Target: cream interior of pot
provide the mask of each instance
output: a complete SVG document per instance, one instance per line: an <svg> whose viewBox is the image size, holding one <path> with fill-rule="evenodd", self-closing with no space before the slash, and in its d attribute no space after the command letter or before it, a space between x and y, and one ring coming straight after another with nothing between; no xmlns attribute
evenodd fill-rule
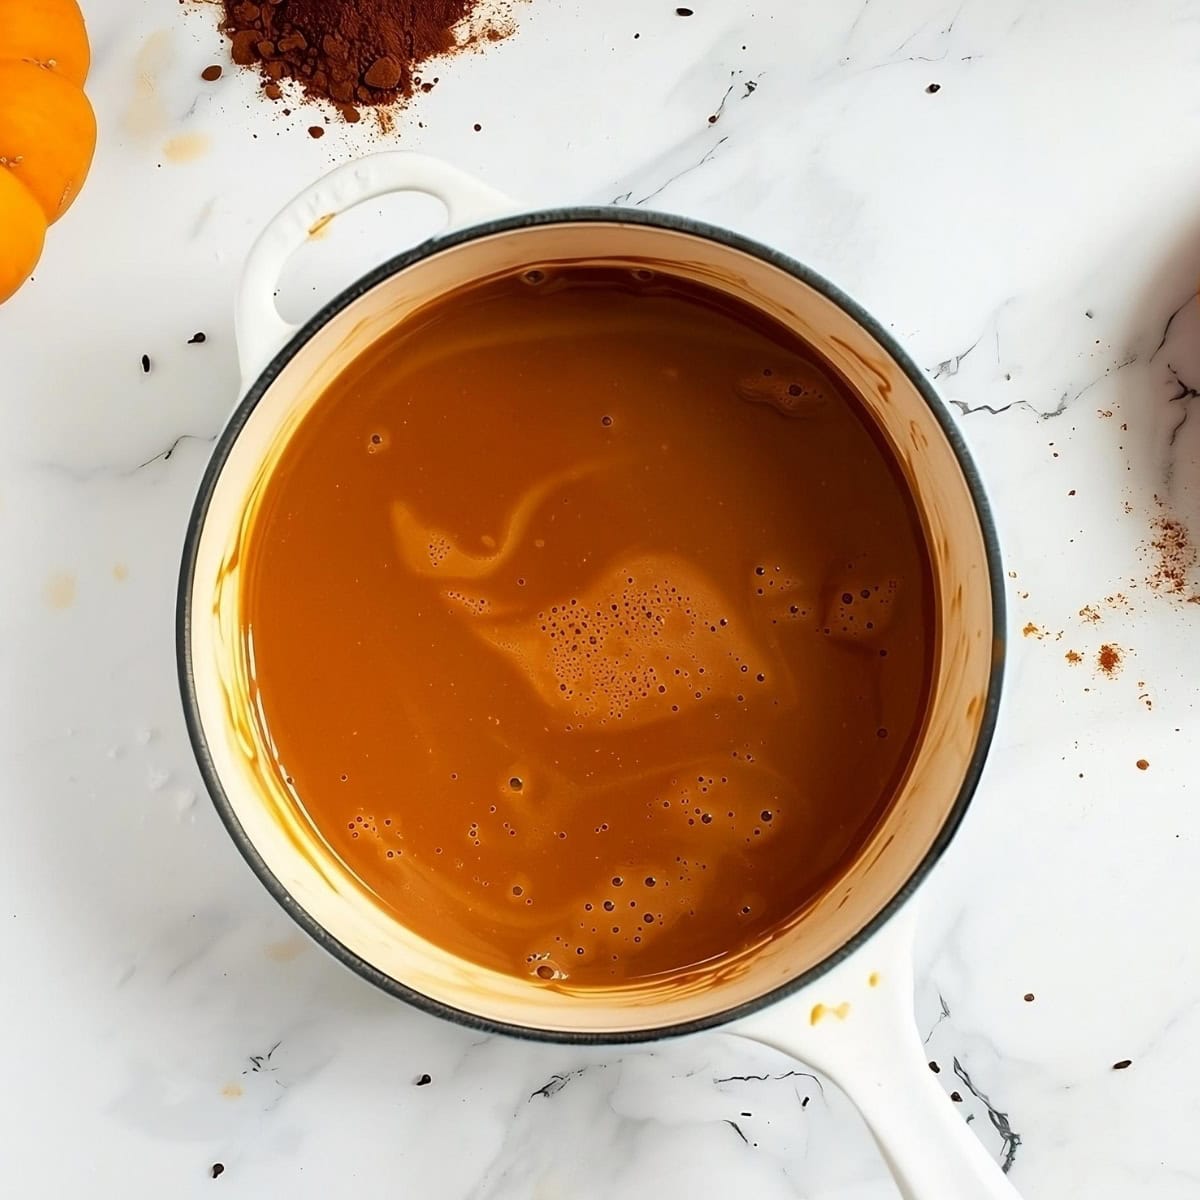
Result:
<svg viewBox="0 0 1200 1200"><path fill-rule="evenodd" d="M959 463L941 427L915 387L875 339L838 305L795 277L744 252L683 232L619 223L560 223L491 234L435 253L385 280L337 314L290 359L252 411L221 470L199 541L192 591L191 645L195 702L216 773L236 819L265 865L299 907L348 950L380 972L436 1001L490 1020L558 1032L627 1033L708 1018L760 997L832 956L867 925L909 881L951 814L979 739L993 658L992 603L983 533ZM902 465L922 518L933 565L937 612L936 657L927 723L898 796L855 863L835 885L775 937L751 952L671 981L592 992L528 982L457 959L403 926L353 878L275 780L270 753L248 711L248 661L240 630L239 571L246 536L274 462L304 415L348 362L416 310L451 290L495 274L546 265L597 261L655 266L735 294L799 333L836 368L862 398Z"/></svg>

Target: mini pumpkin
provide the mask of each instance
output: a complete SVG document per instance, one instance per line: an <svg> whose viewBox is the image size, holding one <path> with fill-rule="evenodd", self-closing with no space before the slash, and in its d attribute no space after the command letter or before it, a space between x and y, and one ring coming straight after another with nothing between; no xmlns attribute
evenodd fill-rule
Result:
<svg viewBox="0 0 1200 1200"><path fill-rule="evenodd" d="M31 273L41 254L46 229L65 212L78 193L90 166L96 143L96 119L82 88L90 65L90 52L84 21L76 0L0 0L0 303L12 295Z"/></svg>

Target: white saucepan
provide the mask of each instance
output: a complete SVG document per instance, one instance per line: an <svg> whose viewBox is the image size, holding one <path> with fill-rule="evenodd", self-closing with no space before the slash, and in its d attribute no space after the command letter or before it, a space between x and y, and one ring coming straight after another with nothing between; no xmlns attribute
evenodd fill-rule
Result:
<svg viewBox="0 0 1200 1200"><path fill-rule="evenodd" d="M178 604L178 666L190 735L209 790L235 842L266 887L317 941L363 977L430 1013L498 1033L567 1042L633 1043L716 1028L770 1045L823 1071L847 1091L867 1120L904 1196L914 1200L1012 1200L1016 1193L943 1093L926 1062L913 1020L912 941L918 886L951 839L974 792L995 721L1003 655L1003 597L998 549L979 479L950 417L924 377L875 321L829 283L794 261L731 233L677 217L619 208L574 208L530 213L442 162L388 152L343 166L298 196L269 225L250 253L236 310L244 392L205 473L187 536ZM346 363L425 306L454 289L496 274L582 260L644 265L648 262L732 294L797 332L857 391L902 466L924 528L933 565L937 653L927 719L897 796L855 864L791 926L749 955L676 984L576 994L519 980L456 958L407 929L372 898L305 821L273 776L258 723L249 717L248 662L240 633L238 585L243 542L273 465L298 423ZM312 232L359 202L394 192L420 192L443 202L447 231L370 272L301 327L284 322L272 300L285 262Z"/></svg>

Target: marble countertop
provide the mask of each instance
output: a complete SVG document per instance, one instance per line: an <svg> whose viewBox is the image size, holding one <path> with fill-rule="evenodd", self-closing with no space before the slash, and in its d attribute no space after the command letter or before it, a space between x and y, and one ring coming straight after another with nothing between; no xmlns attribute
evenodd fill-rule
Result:
<svg viewBox="0 0 1200 1200"><path fill-rule="evenodd" d="M715 1033L637 1052L518 1044L442 1024L376 992L308 943L246 869L203 794L178 709L173 650L174 587L183 529L203 465L238 389L231 307L239 266L256 231L287 198L335 162L391 145L443 156L532 206L621 201L694 215L767 241L827 274L887 324L952 403L993 498L1006 558L1011 640L1005 710L978 800L930 886L917 968L919 1020L947 1091L1028 1200L1182 1200L1200 1195L1200 939L1195 935L1197 691L1200 657L1200 577L1189 538L1200 535L1200 420L1189 420L1200 385L1200 19L1188 0L696 1L688 19L660 0L526 0L511 39L442 65L439 84L384 133L370 120L308 136L321 112L268 106L243 71L204 84L201 69L226 58L211 5L163 0L84 0L96 56L89 89L102 127L95 169L76 207L52 233L35 281L0 311L0 947L6 969L0 995L0 1161L6 1193L33 1198L424 1196L461 1200L626 1200L721 1196L880 1200L895 1194L861 1120L835 1088L781 1057ZM357 211L295 257L280 300L295 315L436 226L434 207L408 198Z"/></svg>

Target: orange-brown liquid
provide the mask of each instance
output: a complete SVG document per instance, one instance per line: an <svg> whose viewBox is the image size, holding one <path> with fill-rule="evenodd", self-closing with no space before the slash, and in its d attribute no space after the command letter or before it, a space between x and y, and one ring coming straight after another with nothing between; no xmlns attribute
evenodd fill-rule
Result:
<svg viewBox="0 0 1200 1200"><path fill-rule="evenodd" d="M241 611L254 648L256 700L291 793L347 865L408 927L465 958L539 982L601 987L673 975L747 950L804 910L853 860L893 796L922 720L931 666L933 618L928 560L909 496L860 405L799 339L717 292L656 273L599 267L536 271L478 285L428 308L347 367L288 443L251 530Z"/></svg>

